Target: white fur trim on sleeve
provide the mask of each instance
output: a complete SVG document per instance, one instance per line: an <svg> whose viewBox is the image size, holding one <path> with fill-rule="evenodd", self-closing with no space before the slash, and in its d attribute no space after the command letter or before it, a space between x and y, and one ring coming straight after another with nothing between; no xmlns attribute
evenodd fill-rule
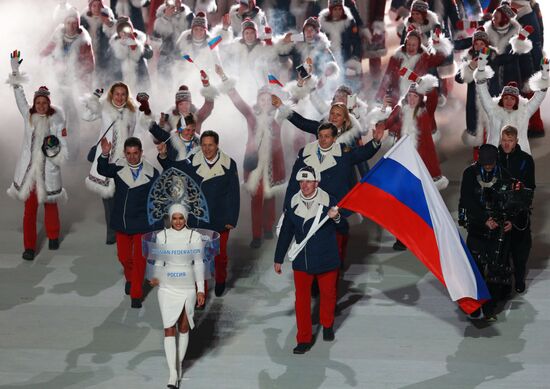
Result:
<svg viewBox="0 0 550 389"><path fill-rule="evenodd" d="M474 80L478 83L482 83L493 77L494 73L494 72L490 66L486 66L484 71L479 71L479 69L474 70Z"/></svg>
<svg viewBox="0 0 550 389"><path fill-rule="evenodd" d="M542 71L539 71L536 73L530 78L528 83L531 90L534 91L538 91L542 90L547 89L550 87L550 80L549 78L545 79L542 78Z"/></svg>
<svg viewBox="0 0 550 389"><path fill-rule="evenodd" d="M296 81L294 81L286 84L289 92L294 99L299 100L303 99L309 95L314 90L317 83L317 79L313 74L304 84L303 86L299 87Z"/></svg>
<svg viewBox="0 0 550 389"><path fill-rule="evenodd" d="M470 83L475 80L473 75L475 68L473 71L470 67L470 59L466 57L461 61L461 62L458 68L458 73L459 75L462 79L464 83Z"/></svg>
<svg viewBox="0 0 550 389"><path fill-rule="evenodd" d="M363 74L362 73L362 66L360 61L356 59L352 58L353 59L349 59L345 64L346 69L351 69L357 75Z"/></svg>
<svg viewBox="0 0 550 389"><path fill-rule="evenodd" d="M438 190L441 191L447 188L449 184L449 180L445 176L441 176L435 181L434 182L435 185Z"/></svg>
<svg viewBox="0 0 550 389"><path fill-rule="evenodd" d="M24 73L17 72L16 74L10 73L7 80L6 79L6 83L13 87L21 85L28 82L29 80L28 76Z"/></svg>
<svg viewBox="0 0 550 389"><path fill-rule="evenodd" d="M386 107L385 109L381 107L377 107L373 109L367 114L366 120L367 128L371 128L378 123L386 120L390 115L392 111L391 109Z"/></svg>
<svg viewBox="0 0 550 389"><path fill-rule="evenodd" d="M478 130L475 135L471 133L466 130L464 130L461 137L462 141L466 146L473 147L478 147L482 145L483 143L483 131Z"/></svg>
<svg viewBox="0 0 550 389"><path fill-rule="evenodd" d="M217 88L212 85L208 85L210 86L202 87L200 91L200 92L203 97L207 100L214 100L219 94Z"/></svg>
<svg viewBox="0 0 550 389"><path fill-rule="evenodd" d="M229 78L227 80L223 81L220 85L218 89L219 91L219 93L226 94L231 90L235 88L236 83L235 79Z"/></svg>
<svg viewBox="0 0 550 389"><path fill-rule="evenodd" d="M533 46L531 41L529 39L521 40L517 37L519 36L515 36L510 39L510 43L512 48L512 53L515 54L524 54L528 53L532 50Z"/></svg>
<svg viewBox="0 0 550 389"><path fill-rule="evenodd" d="M423 76L418 80L418 84L417 91L421 94L425 94L438 86L439 83L437 78L431 74L427 74Z"/></svg>
<svg viewBox="0 0 550 389"><path fill-rule="evenodd" d="M277 114L279 122L289 118L293 113L292 109L287 105L283 104L278 109L278 114Z"/></svg>
<svg viewBox="0 0 550 389"><path fill-rule="evenodd" d="M451 41L447 38L443 37L440 37L439 43L435 44L433 44L433 48L438 52L445 56L449 56L453 51L453 45Z"/></svg>
<svg viewBox="0 0 550 389"><path fill-rule="evenodd" d="M327 63L325 67L325 71L330 70L328 69L332 70L332 73L330 77L327 78L331 79L335 79L339 78L340 72L340 71L339 67L337 63L333 61L331 61Z"/></svg>

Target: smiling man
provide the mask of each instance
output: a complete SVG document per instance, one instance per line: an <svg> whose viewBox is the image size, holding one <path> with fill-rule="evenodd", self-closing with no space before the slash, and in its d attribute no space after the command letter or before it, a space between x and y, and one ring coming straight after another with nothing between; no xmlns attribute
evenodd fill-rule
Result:
<svg viewBox="0 0 550 389"><path fill-rule="evenodd" d="M143 151L141 142L138 138L130 137L124 142L124 159L120 159L113 163L109 163L109 157L112 146L104 137L101 141L101 154L98 159L97 168L98 173L106 177L113 178L115 183L114 205L111 212L110 219L111 228L116 232L117 253L119 261L123 267L126 281L125 286L125 293L131 295L131 308L141 308L143 295L143 283L146 265L145 259L142 253L142 234L162 228L161 223L150 225L147 216L147 199L151 186L160 173L148 162L142 158Z"/></svg>
<svg viewBox="0 0 550 389"><path fill-rule="evenodd" d="M240 205L240 194L238 173L235 161L219 149L219 136L216 132L208 130L202 133L200 139L200 150L185 160L177 161L170 159L166 143L161 143L156 146L159 153L158 160L164 170L173 167L182 171L190 176L201 189L206 199L209 213L209 221L207 222L198 219L193 215L189 213L188 225L192 228L202 228L220 232L220 252L215 258L215 278L216 282L215 293L218 297L224 293L226 284L228 259L227 254L227 244L230 230L235 228L238 220Z"/></svg>

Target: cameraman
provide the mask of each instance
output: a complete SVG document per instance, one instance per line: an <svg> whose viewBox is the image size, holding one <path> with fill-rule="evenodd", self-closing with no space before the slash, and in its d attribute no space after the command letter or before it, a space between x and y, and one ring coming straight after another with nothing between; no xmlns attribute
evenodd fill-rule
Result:
<svg viewBox="0 0 550 389"><path fill-rule="evenodd" d="M475 318L480 318L484 316L490 320L496 320L494 312L498 302L505 299L511 279L511 271L509 264L507 246L512 228L512 221L499 217L495 211L496 192L503 182L502 171L498 164L498 148L489 144L485 144L480 147L478 161L467 168L463 173L459 203L460 215L459 224L466 227L468 232L467 245L473 256L488 286L492 299L483 306L483 312L474 312L470 317Z"/></svg>
<svg viewBox="0 0 550 389"><path fill-rule="evenodd" d="M535 171L533 158L527 153L523 151L518 143L518 129L512 126L505 126L501 132L501 137L499 149L499 157L498 164L501 165L503 177L513 182L513 189L518 190L525 190L531 193L525 201L529 204L514 219L510 242L510 252L512 259L514 268L515 290L518 293L523 293L526 287L525 282L526 270L526 266L532 243L530 227L530 214L529 209L531 205L532 195L535 188Z"/></svg>

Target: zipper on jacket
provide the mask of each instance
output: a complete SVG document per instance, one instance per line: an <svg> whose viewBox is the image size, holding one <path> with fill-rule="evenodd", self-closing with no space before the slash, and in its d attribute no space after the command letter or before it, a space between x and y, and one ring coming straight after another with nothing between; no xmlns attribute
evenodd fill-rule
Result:
<svg viewBox="0 0 550 389"><path fill-rule="evenodd" d="M130 189L128 188L126 193L124 205L123 214L123 220L125 232L127 231L126 216L126 212L127 200L129 192Z"/></svg>
<svg viewBox="0 0 550 389"><path fill-rule="evenodd" d="M304 251L304 260L306 271L308 270L307 252L307 242L303 249ZM305 220L304 223L302 225L302 233L305 234L304 229Z"/></svg>

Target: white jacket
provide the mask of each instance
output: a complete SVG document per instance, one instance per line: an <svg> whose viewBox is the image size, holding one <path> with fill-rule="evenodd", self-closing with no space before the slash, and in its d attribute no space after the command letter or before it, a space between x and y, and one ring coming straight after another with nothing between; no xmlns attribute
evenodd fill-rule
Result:
<svg viewBox="0 0 550 389"><path fill-rule="evenodd" d="M476 84L476 89L482 106L488 117L489 124L487 138L487 143L498 147L500 143L500 139L501 131L504 126L509 125L516 127L518 131L518 143L523 151L531 155L530 147L527 135L529 119L537 110L546 96L546 90L542 91L536 91L531 99L527 100L526 98L519 96L518 110L507 110L498 105L500 97L491 97L488 90L486 82Z"/></svg>
<svg viewBox="0 0 550 389"><path fill-rule="evenodd" d="M124 157L124 142L129 137L138 135L136 130L137 116L137 112L132 112L127 108L117 109L106 99L100 100L95 94L84 98L84 110L81 118L86 121L93 121L101 118L101 123L98 130L98 142L106 131L105 138L112 143L112 147L109 159L109 163L114 163L119 159ZM99 194L103 198L108 198L113 197L115 189L114 181L110 178L104 177L97 172L97 160L101 153L101 146L98 144L94 160L89 173L85 180L86 186L91 190ZM109 131L106 130L114 123Z"/></svg>
<svg viewBox="0 0 550 389"><path fill-rule="evenodd" d="M62 186L62 181L60 167L68 155L66 139L65 118L60 108L53 107L56 112L50 116L43 116L35 113L31 115L29 111L30 107L26 99L22 86L16 83L12 83L18 108L24 120L25 130L22 147L16 167L13 181L7 192L12 198L25 201L33 188L36 188L38 202L56 202L67 197L65 190ZM49 158L44 155L41 148L43 143L43 139L49 135L54 135L60 140L61 152L54 157Z"/></svg>

